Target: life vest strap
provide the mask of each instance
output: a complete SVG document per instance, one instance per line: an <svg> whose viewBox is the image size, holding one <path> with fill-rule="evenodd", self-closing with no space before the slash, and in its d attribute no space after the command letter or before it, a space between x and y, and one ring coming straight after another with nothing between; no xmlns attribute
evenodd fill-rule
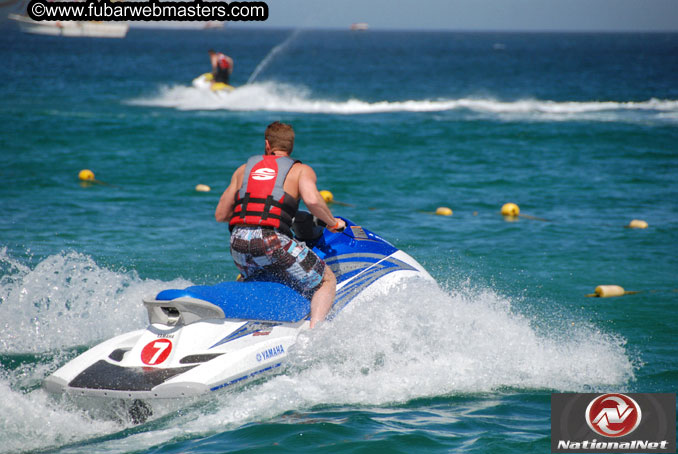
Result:
<svg viewBox="0 0 678 454"><path fill-rule="evenodd" d="M274 199L272 195L270 195L264 198L251 197L248 191L243 198L236 201L236 206L247 206L252 203L257 204L264 204L264 209L263 213L266 215L270 212L270 208L273 207L289 212L290 208L284 204ZM293 212L289 214L293 217Z"/></svg>
<svg viewBox="0 0 678 454"><path fill-rule="evenodd" d="M243 218L243 219L248 216L254 216L261 217L262 220L264 220L263 213L262 211L248 211L244 212L238 213L238 216ZM287 220L288 218L284 216L280 215L272 214L268 213L268 218L282 220Z"/></svg>
<svg viewBox="0 0 678 454"><path fill-rule="evenodd" d="M236 204L242 204L244 205L250 203L266 204L270 205L274 207L283 209L285 206L280 202L274 199L272 195L270 195L265 198L261 198L251 197L249 193L246 193L242 199L237 200Z"/></svg>

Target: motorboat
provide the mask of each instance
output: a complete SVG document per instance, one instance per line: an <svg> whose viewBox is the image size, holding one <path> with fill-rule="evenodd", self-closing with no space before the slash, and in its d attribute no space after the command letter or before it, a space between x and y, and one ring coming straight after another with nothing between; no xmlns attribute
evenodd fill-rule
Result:
<svg viewBox="0 0 678 454"><path fill-rule="evenodd" d="M17 14L9 14L9 19L16 21L23 32L33 34L72 37L116 38L124 38L129 30L129 25L125 22L87 21L36 21L25 15Z"/></svg>

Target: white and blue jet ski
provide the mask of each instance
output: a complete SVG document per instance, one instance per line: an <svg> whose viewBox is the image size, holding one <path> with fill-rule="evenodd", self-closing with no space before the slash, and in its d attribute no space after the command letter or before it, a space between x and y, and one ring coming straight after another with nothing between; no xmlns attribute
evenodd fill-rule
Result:
<svg viewBox="0 0 678 454"><path fill-rule="evenodd" d="M194 286L183 289L167 289L143 300L151 323L146 328L117 336L94 347L67 363L44 380L43 387L50 392L75 396L113 398L142 403L148 400L196 396L238 384L280 368L301 330L309 328L310 300L288 286L261 276L252 280L225 282L211 286ZM319 226L311 214L300 211L296 216L293 228L297 240L303 241L319 255L336 274L338 284L332 315L349 304L384 293L401 279L414 277L433 280L424 268L411 257L374 233L347 220L344 232L334 233Z"/></svg>

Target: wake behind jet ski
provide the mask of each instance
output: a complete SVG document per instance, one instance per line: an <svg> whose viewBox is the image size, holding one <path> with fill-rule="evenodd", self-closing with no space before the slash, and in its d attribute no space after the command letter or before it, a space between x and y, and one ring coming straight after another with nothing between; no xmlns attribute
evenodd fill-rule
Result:
<svg viewBox="0 0 678 454"><path fill-rule="evenodd" d="M259 276L240 282L225 282L211 286L194 286L183 289L167 289L143 299L149 318L149 327L117 336L94 347L72 360L45 379L43 386L49 392L89 398L122 399L132 404L134 422L141 422L147 418L145 401L196 396L236 385L280 368L301 331L309 326L310 300L290 287L267 276ZM333 233L319 225L317 220L307 212L298 211L293 227L296 239L306 242L333 270L337 278L337 291L332 313L335 314L347 305L382 294L402 279L416 277L433 280L423 267L407 254L372 232L344 218L347 227L343 232Z"/></svg>

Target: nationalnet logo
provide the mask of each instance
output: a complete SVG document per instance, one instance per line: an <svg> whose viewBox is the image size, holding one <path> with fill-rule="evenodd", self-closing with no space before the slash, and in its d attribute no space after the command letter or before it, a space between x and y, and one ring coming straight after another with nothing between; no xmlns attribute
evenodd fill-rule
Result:
<svg viewBox="0 0 678 454"><path fill-rule="evenodd" d="M639 453L676 452L676 442L675 393L665 394L629 394L612 393L608 394L552 394L551 401L552 431L552 453L584 452L619 453L630 452Z"/></svg>
<svg viewBox="0 0 678 454"><path fill-rule="evenodd" d="M591 429L600 435L608 437L621 437L629 434L635 430L641 422L642 414L642 410L635 400L623 394L606 394L596 398L591 401L586 410L586 421Z"/></svg>

